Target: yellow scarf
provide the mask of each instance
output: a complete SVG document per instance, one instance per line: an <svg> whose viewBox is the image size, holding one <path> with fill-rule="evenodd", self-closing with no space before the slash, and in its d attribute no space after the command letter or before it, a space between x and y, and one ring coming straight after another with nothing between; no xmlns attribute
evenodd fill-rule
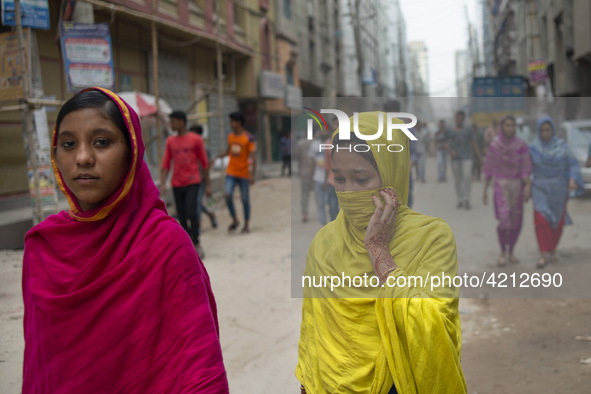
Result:
<svg viewBox="0 0 591 394"><path fill-rule="evenodd" d="M416 393L466 393L466 385L460 363L461 333L458 306L459 289L444 287L431 290L429 282L422 287L373 287L369 285L348 287L348 283L331 291L330 282L327 287L305 286L298 360L296 375L309 394L334 393L388 393L394 384L399 394ZM394 279L411 275L425 277L443 273L453 277L457 271L457 257L454 237L450 228L442 219L429 217L413 211L407 207L409 167L408 138L401 130L394 130L392 141L387 141L385 129L380 138L368 142L379 169L383 187L393 187L402 205L398 209L395 234L389 244L390 252L398 268L389 275ZM364 244L365 228L363 224L373 213L374 205L369 197L373 191L337 193L343 209L335 220L318 232L309 248L306 263L305 276L312 277L338 276L347 282L346 277L371 277L375 275ZM373 135L378 128L379 115L383 117L386 126L386 115L380 112L359 113L359 131L365 135ZM404 147L403 152L393 153L376 144L398 144Z"/></svg>

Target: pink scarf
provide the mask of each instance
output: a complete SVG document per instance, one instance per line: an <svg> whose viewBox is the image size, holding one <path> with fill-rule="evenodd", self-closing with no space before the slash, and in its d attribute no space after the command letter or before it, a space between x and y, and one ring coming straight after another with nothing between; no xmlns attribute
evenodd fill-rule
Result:
<svg viewBox="0 0 591 394"><path fill-rule="evenodd" d="M519 179L532 173L532 164L527 143L521 139L515 136L511 139L507 139L502 131L493 139L488 148L483 169L484 174L499 179ZM511 117L504 117L500 123L501 131L505 121Z"/></svg>
<svg viewBox="0 0 591 394"><path fill-rule="evenodd" d="M93 88L107 94L118 106L126 122L131 139L132 159L129 172L121 188L98 208L83 213L53 161L56 178L70 205L70 211L51 216L26 234L22 284L25 309L24 327L25 343L23 393L227 393L228 387L219 340L216 306L207 273L187 234L167 212L143 159L144 149L138 117L130 106L113 93L105 89ZM57 133L54 129L53 147L57 146Z"/></svg>

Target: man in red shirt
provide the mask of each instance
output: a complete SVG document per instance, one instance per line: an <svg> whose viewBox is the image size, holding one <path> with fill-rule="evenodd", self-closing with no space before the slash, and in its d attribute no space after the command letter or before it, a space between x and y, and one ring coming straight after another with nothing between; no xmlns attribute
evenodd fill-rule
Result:
<svg viewBox="0 0 591 394"><path fill-rule="evenodd" d="M249 185L254 183L254 177L256 166L255 154L256 150L256 146L253 135L247 131L244 127L245 120L244 115L238 112L234 112L229 115L232 132L228 137L228 150L216 157L221 159L228 154L230 158L226 173L225 186L225 195L228 208L233 221L227 230L234 231L239 225L232 198L233 191L236 185L239 185L244 211L244 218L245 222L242 232L246 233L250 232L249 223L250 214L249 191ZM249 158L252 163L252 171L249 165Z"/></svg>
<svg viewBox="0 0 591 394"><path fill-rule="evenodd" d="M179 111L175 111L169 115L171 128L179 134L169 137L166 142L160 177L161 194L165 194L165 187L170 168L171 161L174 162L172 181L173 192L178 216L181 225L190 236L201 258L205 258L203 251L199 244L199 223L197 215L197 200L198 192L202 182L199 169L199 162L205 170L209 165L204 143L201 136L194 133L189 133L186 126L186 113ZM208 172L204 170L205 192L207 196L211 196L211 190Z"/></svg>

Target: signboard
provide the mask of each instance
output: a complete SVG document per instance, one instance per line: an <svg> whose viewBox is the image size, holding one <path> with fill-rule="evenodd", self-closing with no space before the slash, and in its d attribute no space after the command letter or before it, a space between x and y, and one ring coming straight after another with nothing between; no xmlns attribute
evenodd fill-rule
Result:
<svg viewBox="0 0 591 394"><path fill-rule="evenodd" d="M535 60L528 62L528 68L529 80L532 85L543 83L547 80L547 75L546 64L544 60Z"/></svg>
<svg viewBox="0 0 591 394"><path fill-rule="evenodd" d="M284 91L283 76L277 73L265 70L261 70L259 77L259 86L260 96L263 98L284 98Z"/></svg>
<svg viewBox="0 0 591 394"><path fill-rule="evenodd" d="M47 0L20 0L21 22L23 27L29 27L39 29L50 30L50 22L48 2ZM5 26L16 26L15 9L15 4L14 0L2 0L2 24Z"/></svg>
<svg viewBox="0 0 591 394"><path fill-rule="evenodd" d="M482 77L474 78L472 88L472 100L471 104L472 120L480 127L485 127L489 125L492 119L499 119L506 115L515 115L524 114L526 110L525 90L523 77L519 76L511 77Z"/></svg>
<svg viewBox="0 0 591 394"><path fill-rule="evenodd" d="M58 211L58 199L56 189L56 183L51 160L51 148L47 117L45 108L33 111L33 118L34 128L33 133L35 136L32 141L33 145L27 148L36 155L37 161L37 169L39 178L40 206L40 211L42 219ZM28 171L28 177L31 202L33 208L33 212L37 212L36 204L37 202L37 197L34 179L34 169L31 165L31 160L27 159Z"/></svg>
<svg viewBox="0 0 591 394"><path fill-rule="evenodd" d="M302 92L301 88L291 85L286 85L285 90L285 106L288 108L297 109L301 109L303 106Z"/></svg>
<svg viewBox="0 0 591 394"><path fill-rule="evenodd" d="M19 49L18 34L15 32L0 33L0 100L15 100L24 98L24 89L23 70L25 70L24 75L29 75L26 71L27 67L22 67ZM29 29L22 30L25 38L26 56L28 60L29 38Z"/></svg>
<svg viewBox="0 0 591 394"><path fill-rule="evenodd" d="M114 90L114 70L111 41L108 24L83 24L72 22L63 22L61 26L61 45L64 56L68 91L75 92L88 87L97 86Z"/></svg>

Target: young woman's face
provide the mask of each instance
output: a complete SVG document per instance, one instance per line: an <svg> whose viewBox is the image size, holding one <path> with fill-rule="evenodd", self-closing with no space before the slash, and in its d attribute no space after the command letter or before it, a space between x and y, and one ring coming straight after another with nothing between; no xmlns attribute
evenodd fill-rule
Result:
<svg viewBox="0 0 591 394"><path fill-rule="evenodd" d="M516 133L516 127L515 122L511 119L506 119L503 123L502 129L504 136L508 139L510 139L514 137Z"/></svg>
<svg viewBox="0 0 591 394"><path fill-rule="evenodd" d="M98 207L102 202L113 194L122 184L128 172L131 156L123 131L104 115L101 109L93 108L86 108L71 112L63 118L58 131L57 144L55 151L55 159L59 170L67 186L76 197L80 208L85 211Z"/></svg>
<svg viewBox="0 0 591 394"><path fill-rule="evenodd" d="M335 190L339 192L344 191L360 191L380 188L382 185L380 175L374 166L359 153L343 151L334 152L332 169L334 174L334 184Z"/></svg>
<svg viewBox="0 0 591 394"><path fill-rule="evenodd" d="M548 142L551 138L553 134L553 130L551 125L549 125L551 124L547 122L543 124L542 125L540 131L540 136L543 141Z"/></svg>

